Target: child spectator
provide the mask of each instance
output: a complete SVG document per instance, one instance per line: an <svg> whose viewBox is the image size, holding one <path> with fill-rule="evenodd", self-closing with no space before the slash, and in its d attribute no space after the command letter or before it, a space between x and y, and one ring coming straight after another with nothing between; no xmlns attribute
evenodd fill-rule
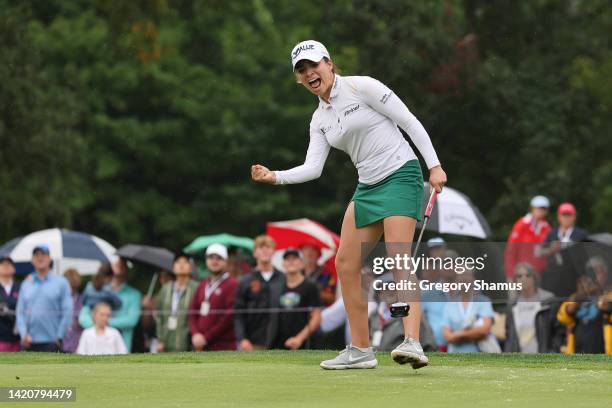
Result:
<svg viewBox="0 0 612 408"><path fill-rule="evenodd" d="M112 311L108 304L100 302L95 305L93 309L92 315L94 326L84 330L81 336L76 352L77 354L86 355L99 355L122 354L127 354L127 349L121 335L117 329L108 326Z"/></svg>

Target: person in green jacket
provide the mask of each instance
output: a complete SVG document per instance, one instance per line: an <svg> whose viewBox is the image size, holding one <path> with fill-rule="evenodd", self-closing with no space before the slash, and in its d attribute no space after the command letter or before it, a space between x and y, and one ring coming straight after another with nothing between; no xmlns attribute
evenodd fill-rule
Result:
<svg viewBox="0 0 612 408"><path fill-rule="evenodd" d="M167 352L188 351L191 343L188 325L188 315L189 307L192 297L198 286L197 282L191 279L191 275L193 271L193 262L190 256L184 253L180 253L175 256L173 267L173 272L176 280L165 283L156 297L156 312L155 316L158 343L157 352Z"/></svg>
<svg viewBox="0 0 612 408"><path fill-rule="evenodd" d="M121 307L113 311L112 316L109 322L109 326L118 329L121 333L128 351L131 353L133 332L135 327L138 323L141 313L141 293L136 289L127 284L128 272L128 267L126 261L121 258L112 264L113 276L110 283L105 285L104 289L108 289L117 295L121 301ZM85 329L89 328L93 326L92 313L89 306L84 306L79 315L79 324Z"/></svg>

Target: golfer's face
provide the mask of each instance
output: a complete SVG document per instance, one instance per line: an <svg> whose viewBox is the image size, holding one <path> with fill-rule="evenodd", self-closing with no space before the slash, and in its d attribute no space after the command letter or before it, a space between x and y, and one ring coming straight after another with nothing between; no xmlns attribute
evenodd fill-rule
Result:
<svg viewBox="0 0 612 408"><path fill-rule="evenodd" d="M318 62L314 62L307 60L301 60L296 65L295 72L299 83L301 83L304 87L317 96L329 95L329 92L333 84L334 76L332 69L333 69L333 64L329 59L328 61L322 60Z"/></svg>

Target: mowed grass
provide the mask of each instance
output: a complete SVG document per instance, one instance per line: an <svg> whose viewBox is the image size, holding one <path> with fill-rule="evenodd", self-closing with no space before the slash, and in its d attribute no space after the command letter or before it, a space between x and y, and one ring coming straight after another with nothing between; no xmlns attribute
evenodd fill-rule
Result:
<svg viewBox="0 0 612 408"><path fill-rule="evenodd" d="M375 408L446 407L597 407L612 406L612 357L599 355L531 355L509 354L494 355L476 354L453 355L438 353L430 354L431 366L417 371L395 364L386 353L378 353L379 367L373 370L324 371L317 366L321 360L336 355L331 351L268 351L251 353L228 352L86 357L73 355L22 353L1 353L0 358L0 387L76 387L77 402L51 405L71 407L273 407L371 407ZM18 403L18 407L41 407L50 403ZM0 408L12 405L0 402Z"/></svg>

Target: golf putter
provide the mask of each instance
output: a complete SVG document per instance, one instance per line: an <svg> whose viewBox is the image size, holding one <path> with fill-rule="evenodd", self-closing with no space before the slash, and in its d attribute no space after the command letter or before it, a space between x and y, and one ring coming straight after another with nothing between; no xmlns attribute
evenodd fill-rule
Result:
<svg viewBox="0 0 612 408"><path fill-rule="evenodd" d="M431 193L425 210L423 223L419 235L417 242L412 255L413 258L416 257L423 235L425 229L432 212L438 194L434 188ZM395 302L390 307L390 313L392 317L404 317L408 316L410 307L408 303L402 302Z"/></svg>

